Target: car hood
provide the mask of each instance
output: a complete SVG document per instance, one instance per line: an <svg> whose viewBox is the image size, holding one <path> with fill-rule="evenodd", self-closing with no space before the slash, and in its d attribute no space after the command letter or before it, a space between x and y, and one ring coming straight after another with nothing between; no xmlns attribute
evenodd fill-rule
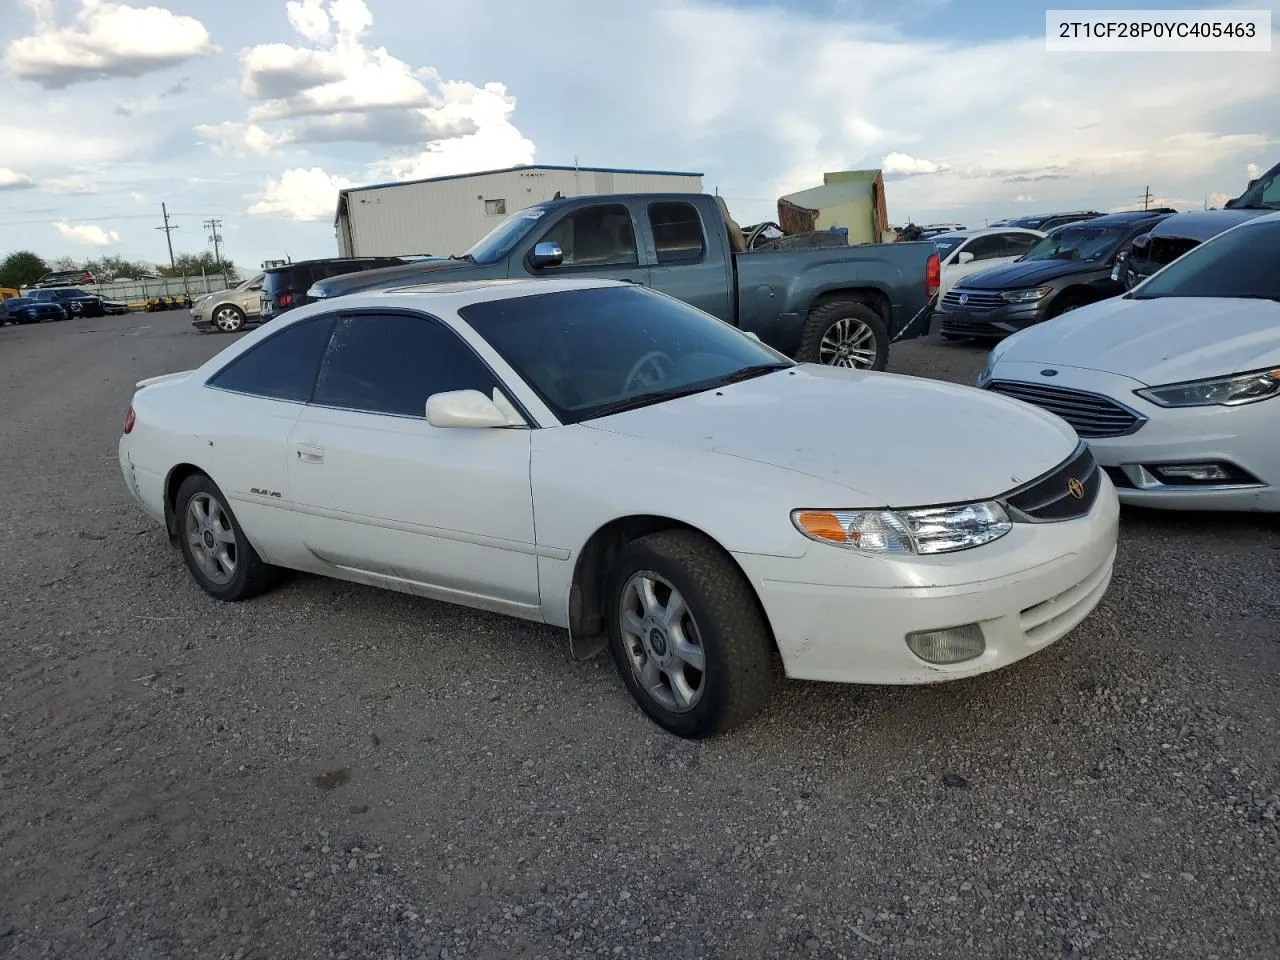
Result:
<svg viewBox="0 0 1280 960"><path fill-rule="evenodd" d="M1063 277L1105 270L1107 265L1102 261L1066 260L1036 260L1010 263L983 270L965 277L957 288L971 289L1006 290L1033 287Z"/></svg>
<svg viewBox="0 0 1280 960"><path fill-rule="evenodd" d="M1184 213L1171 216L1161 221L1149 231L1150 238L1172 238L1193 240L1203 242L1230 228L1270 212L1263 209L1250 210L1244 209L1197 211Z"/></svg>
<svg viewBox="0 0 1280 960"><path fill-rule="evenodd" d="M1266 300L1202 298L1164 298L1148 300L1114 298L1085 307L1014 335L996 349L997 361L1022 362L1097 370L1124 376L1151 386L1280 365L1280 304Z"/></svg>
<svg viewBox="0 0 1280 960"><path fill-rule="evenodd" d="M908 507L990 499L1051 470L1070 456L1079 441L1067 423L1034 407L973 388L901 375L846 370L802 363L794 368L714 390L585 422L583 426L620 435L739 458L812 476L850 490L847 504L812 504L816 507Z"/></svg>

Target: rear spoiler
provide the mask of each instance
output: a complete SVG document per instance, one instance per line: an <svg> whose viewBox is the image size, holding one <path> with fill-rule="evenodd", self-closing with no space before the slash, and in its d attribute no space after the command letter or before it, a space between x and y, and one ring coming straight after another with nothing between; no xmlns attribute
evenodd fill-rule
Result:
<svg viewBox="0 0 1280 960"><path fill-rule="evenodd" d="M141 389L148 386L166 382L184 379L194 372L194 367L193 369L151 377L136 382L135 389Z"/></svg>

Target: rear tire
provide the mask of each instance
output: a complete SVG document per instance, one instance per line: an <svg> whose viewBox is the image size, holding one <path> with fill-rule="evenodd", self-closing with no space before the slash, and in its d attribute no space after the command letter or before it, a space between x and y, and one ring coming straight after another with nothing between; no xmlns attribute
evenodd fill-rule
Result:
<svg viewBox="0 0 1280 960"><path fill-rule="evenodd" d="M265 563L252 547L219 488L207 475L196 473L184 480L178 491L174 507L180 546L189 571L199 586L209 595L226 602L244 601L267 591L280 582L282 571Z"/></svg>
<svg viewBox="0 0 1280 960"><path fill-rule="evenodd" d="M863 302L843 299L825 302L812 309L807 318L796 357L800 361L854 369L885 370L889 354L889 337L883 319Z"/></svg>
<svg viewBox="0 0 1280 960"><path fill-rule="evenodd" d="M608 579L607 610L610 652L625 685L648 717L673 735L692 740L711 737L743 724L762 710L770 695L775 675L771 635L750 584L722 549L706 537L690 530L669 530L633 540L619 552Z"/></svg>

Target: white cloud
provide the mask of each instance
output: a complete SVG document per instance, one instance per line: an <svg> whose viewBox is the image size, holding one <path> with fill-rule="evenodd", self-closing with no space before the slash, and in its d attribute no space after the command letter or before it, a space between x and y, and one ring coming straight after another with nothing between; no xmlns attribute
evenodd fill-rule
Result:
<svg viewBox="0 0 1280 960"><path fill-rule="evenodd" d="M76 194L81 195L94 193L94 189L90 183L81 176L69 176L61 178L52 178L44 180L40 186L47 191L60 194Z"/></svg>
<svg viewBox="0 0 1280 960"><path fill-rule="evenodd" d="M1256 163L1249 163L1247 166L1247 174L1250 181L1257 179L1261 175L1261 171L1259 167Z"/></svg>
<svg viewBox="0 0 1280 960"><path fill-rule="evenodd" d="M293 138L289 132L272 133L255 124L249 123L224 122L217 124L200 124L195 129L209 145L215 154L240 158L268 155Z"/></svg>
<svg viewBox="0 0 1280 960"><path fill-rule="evenodd" d="M120 235L114 231L107 231L97 225L91 224L72 225L65 221L58 221L54 225L62 237L75 243L90 246L107 246L120 241Z"/></svg>
<svg viewBox="0 0 1280 960"><path fill-rule="evenodd" d="M535 146L510 122L516 102L502 83L476 84L443 79L432 67L417 67L364 40L374 21L365 0L291 0L285 5L289 22L303 44L267 43L241 50L241 92L257 102L248 111L249 127L262 145L341 143L379 144L390 154L371 159L370 176L423 176L513 165L532 161Z"/></svg>
<svg viewBox="0 0 1280 960"><path fill-rule="evenodd" d="M131 200L136 203L144 203L147 199L145 194L138 192L131 192L129 195Z"/></svg>
<svg viewBox="0 0 1280 960"><path fill-rule="evenodd" d="M902 153L894 152L885 156L881 163L881 169L886 178L891 177L906 177L935 174L949 169L948 164L939 164L928 160L916 158Z"/></svg>
<svg viewBox="0 0 1280 960"><path fill-rule="evenodd" d="M282 218L298 221L310 221L333 218L336 208L338 191L357 184L342 177L329 174L319 167L287 169L280 178L268 184L247 212L253 216Z"/></svg>
<svg viewBox="0 0 1280 960"><path fill-rule="evenodd" d="M36 186L31 178L27 175L5 167L0 167L0 191L27 189Z"/></svg>
<svg viewBox="0 0 1280 960"><path fill-rule="evenodd" d="M1014 199L1014 203L1033 203L1036 199L1034 195L1026 194L1018 194Z"/></svg>
<svg viewBox="0 0 1280 960"><path fill-rule="evenodd" d="M51 4L45 0L29 3L36 17L36 33L10 42L4 58L7 68L15 76L55 91L71 84L113 77L136 77L217 51L205 26L195 18L177 15L161 6L137 7L97 0L83 0L70 26L57 26Z"/></svg>

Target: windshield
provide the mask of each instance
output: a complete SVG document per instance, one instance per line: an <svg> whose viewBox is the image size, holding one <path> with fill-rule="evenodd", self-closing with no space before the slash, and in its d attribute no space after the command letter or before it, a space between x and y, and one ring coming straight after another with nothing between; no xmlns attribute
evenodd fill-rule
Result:
<svg viewBox="0 0 1280 960"><path fill-rule="evenodd" d="M969 237L966 236L957 236L942 234L931 238L937 249L941 258L944 259Z"/></svg>
<svg viewBox="0 0 1280 960"><path fill-rule="evenodd" d="M265 278L265 274L260 274L244 281L235 288L238 291L244 291L249 289L255 285L261 285Z"/></svg>
<svg viewBox="0 0 1280 960"><path fill-rule="evenodd" d="M459 313L537 393L562 423L574 423L695 393L792 366L793 362L727 324L684 303L639 287L603 287L489 301L460 308Z"/></svg>
<svg viewBox="0 0 1280 960"><path fill-rule="evenodd" d="M479 263L492 263L503 259L518 242L531 230L534 225L546 212L545 207L533 206L517 212L497 226L462 255L463 259L471 259Z"/></svg>
<svg viewBox="0 0 1280 960"><path fill-rule="evenodd" d="M1104 226L1082 222L1063 226L1054 230L1038 242L1022 257L1021 261L1066 260L1098 261L1108 259L1126 238L1131 229L1129 225L1123 224Z"/></svg>
<svg viewBox="0 0 1280 960"><path fill-rule="evenodd" d="M1153 299L1165 297L1251 298L1280 300L1280 220L1263 222L1252 222L1225 232L1195 248L1136 288L1129 296L1134 299Z"/></svg>
<svg viewBox="0 0 1280 960"><path fill-rule="evenodd" d="M1226 206L1232 209L1261 209L1280 210L1280 165L1277 165L1251 184L1242 195L1228 202Z"/></svg>

